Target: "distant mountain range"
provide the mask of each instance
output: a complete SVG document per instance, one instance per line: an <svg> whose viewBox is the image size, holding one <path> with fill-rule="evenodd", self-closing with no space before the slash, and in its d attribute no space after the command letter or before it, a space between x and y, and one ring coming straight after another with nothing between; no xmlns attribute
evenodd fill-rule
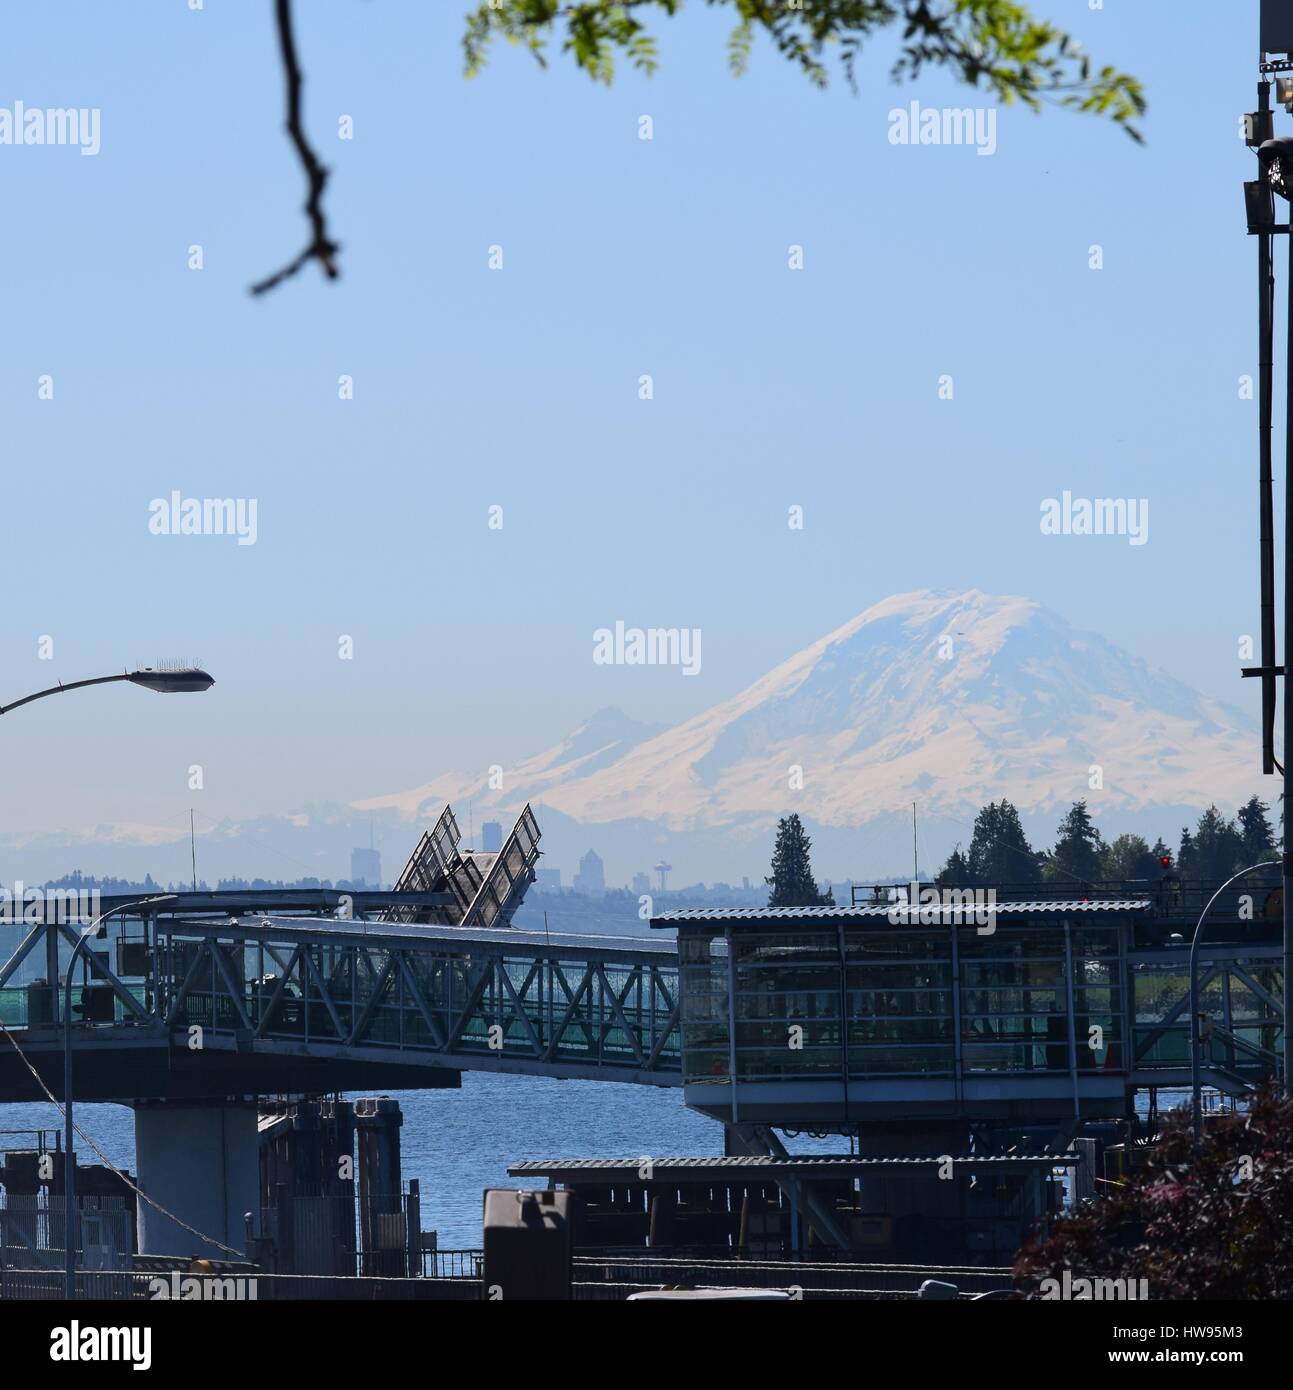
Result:
<svg viewBox="0 0 1293 1390"><path fill-rule="evenodd" d="M1086 797L1103 827L1174 836L1213 800L1231 812L1260 785L1256 723L1026 598L922 590L887 598L795 655L733 697L669 728L639 723L617 709L603 709L553 747L504 769L504 791L490 791L485 771L441 771L409 790L238 827L202 839L200 860L218 843L245 856L228 873L290 875L282 863L268 864L253 853L257 839L288 840L299 863L315 862L320 837L365 835L374 816L388 843L386 873L447 801L461 808L470 800L476 825L488 818L505 820L528 801L540 808L547 852L569 878L582 851L595 846L607 862L608 882L621 883L662 856L674 866L673 883L764 873L776 817L797 809L810 827L819 874L866 876L903 872L912 860L911 807L918 803L921 867L934 867L957 841L967 841L977 808L1004 795L1017 804L1037 844L1049 843L1060 815L1075 798ZM342 876L347 860L332 862L328 876Z"/></svg>
<svg viewBox="0 0 1293 1390"><path fill-rule="evenodd" d="M917 801L927 849L940 860L956 839L966 840L977 808L1004 794L1047 839L1064 808L1084 795L1102 820L1121 829L1149 821L1169 836L1213 799L1232 810L1258 786L1254 722L1028 599L926 590L887 598L800 652L734 697L663 731L637 723L617 710L603 710L557 745L507 770L505 792L490 792L482 775L445 773L409 791L361 802L360 807L423 819L445 802L471 798L476 816L533 802L585 829L590 843L607 842L608 832L650 827L654 842L766 841L777 816L795 808L812 824L820 851L851 852L852 862L820 863L823 872L891 872L911 861L910 806Z"/></svg>

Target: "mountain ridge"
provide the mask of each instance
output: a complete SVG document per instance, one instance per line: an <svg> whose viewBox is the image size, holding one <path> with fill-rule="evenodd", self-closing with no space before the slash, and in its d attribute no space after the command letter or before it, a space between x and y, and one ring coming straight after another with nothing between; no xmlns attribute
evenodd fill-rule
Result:
<svg viewBox="0 0 1293 1390"><path fill-rule="evenodd" d="M488 771L443 771L408 791L222 822L198 837L198 870L203 876L346 877L350 850L376 829L387 880L393 879L419 835L451 801L466 835L488 818L509 821L527 800L539 810L547 861L569 875L587 848L598 848L615 883L661 859L675 865L674 883L765 873L777 817L794 810L809 827L818 874L876 876L905 871L912 858L912 802L919 803L919 861L927 869L968 840L978 808L1003 796L1016 803L1034 845L1049 845L1061 815L1075 799L1086 798L1101 830L1174 837L1214 801L1229 815L1261 786L1257 723L1094 634L1078 629L1033 599L971 591L921 590L885 598L782 661L745 688L670 726L644 723L612 707L598 710L561 740L503 769L503 789L490 789ZM121 825L0 837L0 871L32 882L80 867L90 872L189 878L189 835L161 826ZM1092 786L1092 767L1101 769L1103 786Z"/></svg>
<svg viewBox="0 0 1293 1390"><path fill-rule="evenodd" d="M354 802L361 811L393 810L406 817L425 814L436 801L471 798L478 814L537 801L587 825L638 817L677 832L764 820L791 809L809 809L819 823L848 828L922 801L929 812L961 816L1002 795L1035 814L1086 796L1107 808L1144 809L1157 804L1205 805L1255 785L1255 723L1093 633L1079 630L1033 599L965 591L921 590L884 599L793 655L738 693L656 733L617 712L603 711L558 744L506 771L505 790L491 790L484 776L448 772L413 790ZM585 752L586 732L599 719L612 728L618 718L630 731Z"/></svg>

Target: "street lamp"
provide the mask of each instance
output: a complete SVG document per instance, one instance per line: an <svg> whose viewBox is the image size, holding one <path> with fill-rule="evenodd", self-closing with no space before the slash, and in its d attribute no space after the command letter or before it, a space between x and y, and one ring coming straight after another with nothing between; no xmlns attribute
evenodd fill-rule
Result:
<svg viewBox="0 0 1293 1390"><path fill-rule="evenodd" d="M78 954L109 916L135 908L151 906L176 899L177 894L165 894L112 908L93 920L84 930L73 948L67 967L64 990L63 1015L65 1153L64 1158L65 1215L64 1224L65 1258L65 1300L75 1300L75 1273L77 1238L74 1195L75 1181L75 1160L73 1144L73 1059L71 1025L71 1003L74 972Z"/></svg>
<svg viewBox="0 0 1293 1390"><path fill-rule="evenodd" d="M1198 919L1191 943L1189 961L1189 988L1192 1112L1193 1135L1196 1147L1201 1138L1201 1068L1197 960L1202 931L1207 915L1222 892L1238 879L1258 869L1271 867L1270 860L1241 870L1230 878L1217 889L1207 903Z"/></svg>
<svg viewBox="0 0 1293 1390"><path fill-rule="evenodd" d="M6 705L0 705L0 715L44 697L88 686L121 681L127 681L159 693L193 693L205 691L214 684L214 679L204 670L191 666L163 667L156 668L146 667L115 675L66 683L42 690Z"/></svg>
<svg viewBox="0 0 1293 1390"><path fill-rule="evenodd" d="M67 967L64 990L63 1015L65 1154L64 1158L65 1214L65 1299L75 1300L76 1231L74 1197L75 1165L73 1130L73 1074L71 1028L71 993L77 958L91 937L95 935L107 918L117 913L174 900L177 894L166 894L118 906L94 919L75 943ZM139 668L114 675L59 684L0 707L0 716L43 697L88 686L127 681L158 693L200 693L210 688L215 682L206 670L190 665ZM56 989L56 981L51 981L51 988Z"/></svg>

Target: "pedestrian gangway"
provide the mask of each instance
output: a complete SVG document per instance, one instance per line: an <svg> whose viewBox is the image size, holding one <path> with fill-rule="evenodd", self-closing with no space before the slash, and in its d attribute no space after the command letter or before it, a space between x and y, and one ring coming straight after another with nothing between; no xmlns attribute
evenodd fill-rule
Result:
<svg viewBox="0 0 1293 1390"><path fill-rule="evenodd" d="M677 957L672 941L523 931L513 928L396 921L394 917L455 910L438 890L385 893L313 893L334 915L290 913L269 894L197 894L135 910L106 922L106 935L77 957L71 1026L77 1056L77 1094L105 1100L453 1085L466 1069L676 1086L681 1080ZM57 1093L61 1093L62 984L81 927L53 920L0 932L22 931L0 970L0 1016L10 1041L0 1040L0 1101L40 1098L27 1060ZM481 914L505 915L479 899L499 878L491 864L474 893ZM339 916L343 898L351 898L374 916Z"/></svg>

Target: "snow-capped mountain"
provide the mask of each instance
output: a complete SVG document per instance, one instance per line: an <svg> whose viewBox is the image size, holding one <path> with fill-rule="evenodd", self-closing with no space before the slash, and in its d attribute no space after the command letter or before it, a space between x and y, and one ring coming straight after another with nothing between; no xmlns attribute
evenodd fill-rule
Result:
<svg viewBox="0 0 1293 1390"><path fill-rule="evenodd" d="M620 885L661 858L673 866L674 885L765 874L777 817L797 810L810 830L816 871L840 879L906 873L912 866L912 802L919 804L918 848L921 868L936 868L957 841L967 844L978 807L1003 795L1017 804L1034 845L1045 848L1069 803L1084 796L1107 837L1127 830L1174 840L1213 801L1229 814L1262 787L1256 723L1026 598L922 591L889 597L804 649L734 696L668 729L639 723L616 709L603 709L558 744L502 770L503 790L490 790L488 769L439 773L414 789L345 805L304 806L295 814L226 822L198 838L202 876L344 877L351 849L375 832L391 879L422 831L451 801L466 835L488 818L505 821L529 800L539 812L547 861L569 878L583 852L594 847L606 861L607 882ZM189 838L136 825L0 841L0 876L90 872L188 878Z"/></svg>
<svg viewBox="0 0 1293 1390"><path fill-rule="evenodd" d="M920 805L922 816L966 824L984 802L1004 796L1039 818L1085 796L1097 813L1240 803L1257 787L1256 729L1246 718L1028 599L982 594L921 591L889 597L793 656L741 693L673 727L657 732L605 710L553 748L506 770L503 791L490 791L485 774L447 774L411 791L358 803L359 808L426 816L446 801L471 797L477 815L536 802L586 827L633 819L671 833L753 829L794 808L819 827L853 828Z"/></svg>

